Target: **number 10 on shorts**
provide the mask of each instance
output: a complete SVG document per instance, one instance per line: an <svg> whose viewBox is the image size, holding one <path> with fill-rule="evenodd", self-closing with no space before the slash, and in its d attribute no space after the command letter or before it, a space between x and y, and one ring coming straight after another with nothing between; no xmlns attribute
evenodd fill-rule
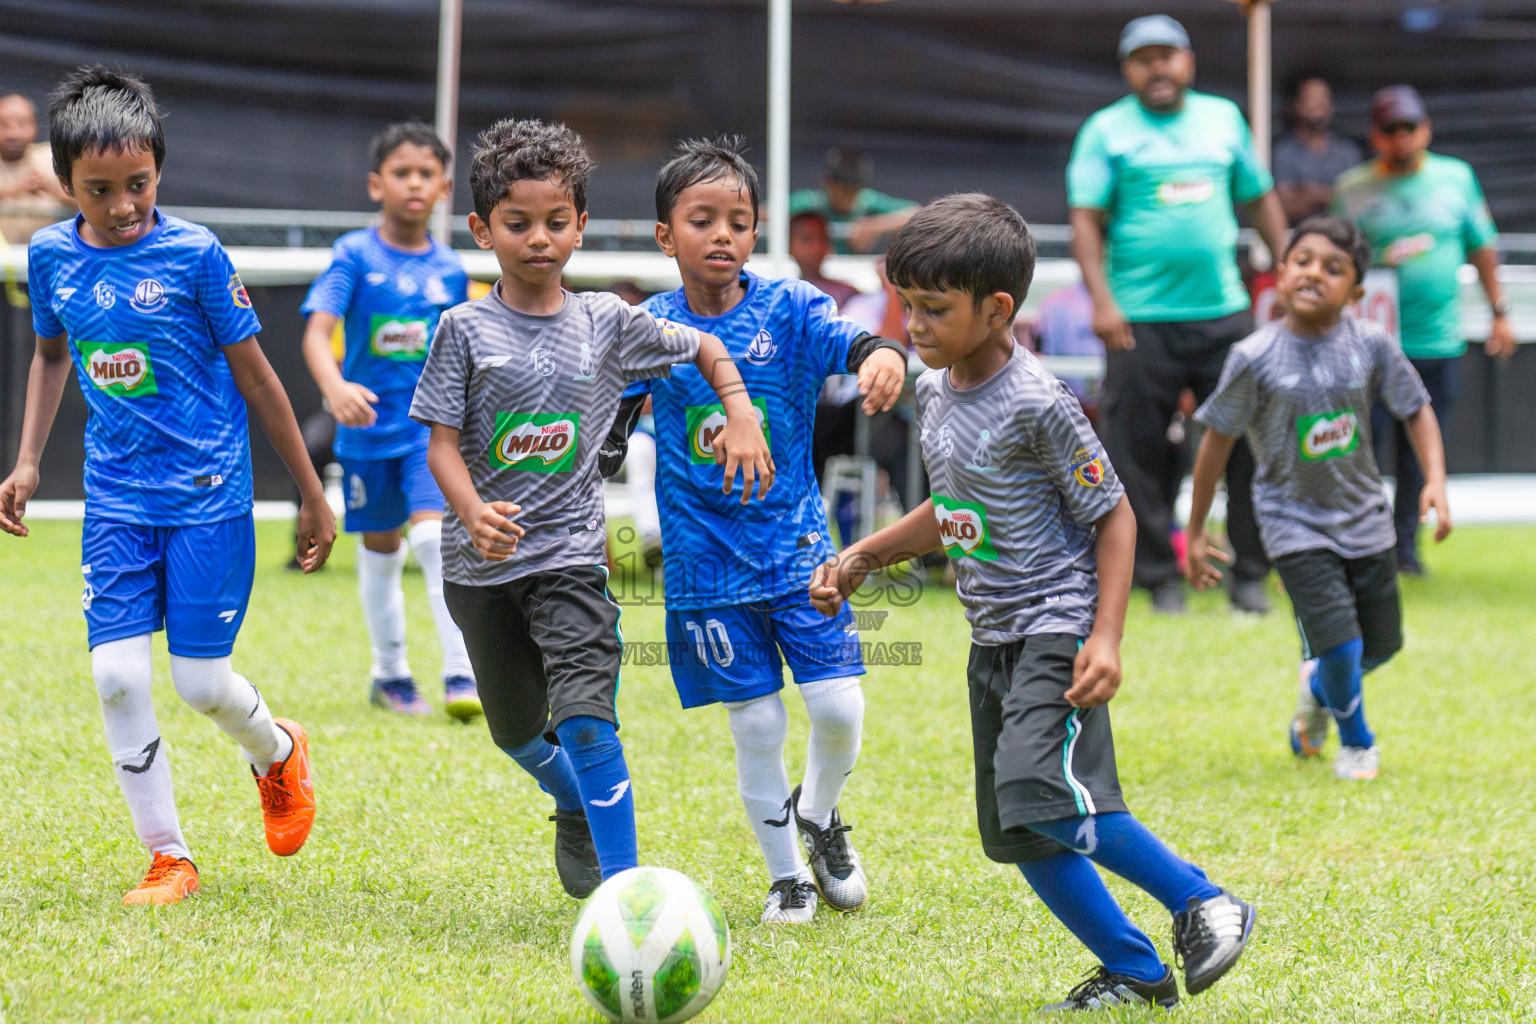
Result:
<svg viewBox="0 0 1536 1024"><path fill-rule="evenodd" d="M725 624L719 620L711 618L706 620L702 627L696 622L689 620L683 624L694 643L697 657L701 664L708 665L712 657L715 664L720 667L729 667L736 658Z"/></svg>

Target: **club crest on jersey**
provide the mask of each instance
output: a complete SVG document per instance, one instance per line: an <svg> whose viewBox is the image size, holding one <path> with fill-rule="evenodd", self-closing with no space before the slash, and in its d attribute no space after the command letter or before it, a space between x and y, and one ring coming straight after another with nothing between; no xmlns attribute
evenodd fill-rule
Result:
<svg viewBox="0 0 1536 1024"><path fill-rule="evenodd" d="M499 412L489 458L492 469L513 469L543 473L566 472L574 467L579 431L579 413L525 414Z"/></svg>
<svg viewBox="0 0 1536 1024"><path fill-rule="evenodd" d="M754 365L762 366L767 364L776 354L777 346L770 332L766 329L761 329L756 335L746 349L746 360Z"/></svg>
<svg viewBox="0 0 1536 1024"><path fill-rule="evenodd" d="M434 305L447 305L450 301L450 297L441 276L433 275L428 278L423 294L425 299Z"/></svg>
<svg viewBox="0 0 1536 1024"><path fill-rule="evenodd" d="M165 307L169 299L161 283L154 279L148 278L139 282L130 301L131 306L140 313L150 314L156 312Z"/></svg>
<svg viewBox="0 0 1536 1024"><path fill-rule="evenodd" d="M954 499L935 493L932 496L942 544L948 554L954 557L969 557L985 561L997 560L997 554L991 543L985 509L981 504Z"/></svg>
<svg viewBox="0 0 1536 1024"><path fill-rule="evenodd" d="M695 465L715 465L714 441L726 425L726 418L721 403L700 406L689 406L685 408L686 434L689 446L689 461ZM771 444L771 431L767 415L766 398L757 398L751 400L766 441Z"/></svg>
<svg viewBox="0 0 1536 1024"><path fill-rule="evenodd" d="M1358 419L1353 409L1339 411L1298 418L1297 426L1298 439L1301 457L1307 461L1317 461L1344 456L1356 450L1359 443Z"/></svg>
<svg viewBox="0 0 1536 1024"><path fill-rule="evenodd" d="M577 374L573 377L573 381L581 381L590 380L595 377L595 364L590 343L582 342L580 347L581 352Z"/></svg>
<svg viewBox="0 0 1536 1024"><path fill-rule="evenodd" d="M385 315L373 315L370 320L370 347L373 354L383 358L400 361L420 362L425 360L430 339L428 323L425 319L396 317Z"/></svg>
<svg viewBox="0 0 1536 1024"><path fill-rule="evenodd" d="M149 355L147 342L123 343L100 343L78 340L77 345L89 379L99 391L125 398L136 398L159 393L153 368Z"/></svg>
<svg viewBox="0 0 1536 1024"><path fill-rule="evenodd" d="M551 352L543 348L535 348L530 355L534 370L541 376L550 376L555 372L556 366Z"/></svg>
<svg viewBox="0 0 1536 1024"><path fill-rule="evenodd" d="M103 281L96 284L91 292L98 306L104 310L114 308L116 300L116 292L111 284Z"/></svg>
<svg viewBox="0 0 1536 1024"><path fill-rule="evenodd" d="M237 271L231 274L227 285L233 302L238 308L249 309L253 306L250 297Z"/></svg>
<svg viewBox="0 0 1536 1024"><path fill-rule="evenodd" d="M992 465L993 459L991 433L989 429L982 429L970 458L965 468L978 472L987 473L997 472L997 467Z"/></svg>
<svg viewBox="0 0 1536 1024"><path fill-rule="evenodd" d="M1079 484L1086 487L1098 487L1104 479L1104 465L1097 449L1079 448L1069 461L1068 467Z"/></svg>

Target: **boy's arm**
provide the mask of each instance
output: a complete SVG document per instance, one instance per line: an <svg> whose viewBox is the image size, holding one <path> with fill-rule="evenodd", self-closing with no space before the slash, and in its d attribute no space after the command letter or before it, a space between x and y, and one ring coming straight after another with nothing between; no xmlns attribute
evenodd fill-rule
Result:
<svg viewBox="0 0 1536 1024"><path fill-rule="evenodd" d="M775 471L769 447L741 376L722 341L714 335L700 331L698 352L694 364L720 399L727 421L714 442L716 462L725 466L723 493L732 494L738 467L743 475L742 505L748 504L756 479L759 500L763 500L772 484Z"/></svg>
<svg viewBox="0 0 1536 1024"><path fill-rule="evenodd" d="M1123 495L1114 507L1095 522L1098 589L1097 612L1092 630L1080 649L1074 663L1073 682L1063 696L1073 707L1086 708L1107 703L1118 691L1122 675L1119 647L1123 634L1134 563L1136 524L1128 499Z"/></svg>
<svg viewBox="0 0 1536 1024"><path fill-rule="evenodd" d="M0 483L0 529L19 537L26 537L30 531L22 521L28 500L38 486L40 460L72 367L66 334L50 337L38 337L28 379L24 416L16 464L10 476Z"/></svg>
<svg viewBox="0 0 1536 1024"><path fill-rule="evenodd" d="M507 518L521 511L521 506L507 501L484 502L477 491L460 451L460 429L432 421L427 454L429 468L445 498L468 529L477 552L488 561L504 561L516 551L517 542L525 533L524 528Z"/></svg>
<svg viewBox="0 0 1536 1024"><path fill-rule="evenodd" d="M1434 509L1437 521L1434 537L1436 542L1442 542L1453 529L1446 491L1446 474L1442 438L1437 418L1430 404L1426 402L1419 409L1404 420L1407 436L1424 475L1425 483L1421 492L1419 512L1421 522L1427 522L1429 509Z"/></svg>
<svg viewBox="0 0 1536 1024"><path fill-rule="evenodd" d="M612 477L622 468L627 455L628 442L639 421L650 398L648 391L632 395L626 394L620 400L618 411L607 435L600 444L598 459L599 474L605 479Z"/></svg>
<svg viewBox="0 0 1536 1024"><path fill-rule="evenodd" d="M864 332L849 345L847 371L857 374L859 393L865 397L862 403L863 412L868 415L889 410L899 397L907 375L908 360L906 348L896 341Z"/></svg>
<svg viewBox="0 0 1536 1024"><path fill-rule="evenodd" d="M330 313L317 311L310 314L303 336L302 351L307 366L338 423L352 427L367 427L376 423L377 415L372 406L378 402L378 396L362 385L345 381L337 364L330 340L340 318Z"/></svg>
<svg viewBox="0 0 1536 1024"><path fill-rule="evenodd" d="M855 543L814 570L809 586L809 598L814 607L828 617L835 616L845 599L856 591L870 572L888 565L918 557L940 547L942 540L931 497L893 524Z"/></svg>
<svg viewBox="0 0 1536 1024"><path fill-rule="evenodd" d="M1230 558L1225 551L1211 548L1205 527L1213 500L1217 482L1223 475L1237 438L1207 427L1198 451L1192 482L1192 505L1188 527L1186 557L1186 572L1191 583L1197 590L1216 585L1223 574L1209 563L1211 556L1228 563Z"/></svg>
<svg viewBox="0 0 1536 1024"><path fill-rule="evenodd" d="M232 372L235 384L300 489L301 503L297 518L296 531L301 565L305 573L313 573L325 563L336 537L335 518L325 498L322 484L314 470L285 390L253 336L235 344L220 346Z"/></svg>

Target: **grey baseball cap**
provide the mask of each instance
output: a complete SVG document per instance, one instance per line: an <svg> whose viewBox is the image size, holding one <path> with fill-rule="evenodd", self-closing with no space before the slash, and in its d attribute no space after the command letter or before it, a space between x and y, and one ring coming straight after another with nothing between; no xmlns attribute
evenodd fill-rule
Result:
<svg viewBox="0 0 1536 1024"><path fill-rule="evenodd" d="M1136 50L1147 46L1160 45L1186 49L1190 48L1189 36L1184 28L1178 21L1167 15L1151 15L1134 19L1125 26L1118 47L1119 58L1123 60Z"/></svg>
<svg viewBox="0 0 1536 1024"><path fill-rule="evenodd" d="M1384 127L1395 124L1407 124L1418 125L1427 119L1427 112L1419 94L1413 87L1406 85L1384 87L1374 94L1371 105L1371 120L1376 127Z"/></svg>

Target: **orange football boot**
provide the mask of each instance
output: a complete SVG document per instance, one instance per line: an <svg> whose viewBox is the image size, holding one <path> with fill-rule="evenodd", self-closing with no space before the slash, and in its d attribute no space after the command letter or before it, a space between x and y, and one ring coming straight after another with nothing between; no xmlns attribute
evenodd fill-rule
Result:
<svg viewBox="0 0 1536 1024"><path fill-rule="evenodd" d="M294 748L286 760L272 764L266 776L260 776L252 769L260 794L267 843L272 852L279 856L288 856L299 852L308 837L317 811L307 746L307 738L302 728L291 720L276 718L274 723L290 735Z"/></svg>
<svg viewBox="0 0 1536 1024"><path fill-rule="evenodd" d="M176 857L166 854L155 855L151 868L139 885L125 895L122 901L124 905L145 905L158 906L178 902L184 897L196 892L199 887L197 868L189 859Z"/></svg>

